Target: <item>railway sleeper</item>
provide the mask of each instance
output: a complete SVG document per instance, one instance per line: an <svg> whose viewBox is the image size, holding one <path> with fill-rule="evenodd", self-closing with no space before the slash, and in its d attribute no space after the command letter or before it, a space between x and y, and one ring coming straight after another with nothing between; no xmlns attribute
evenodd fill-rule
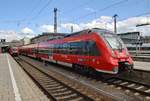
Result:
<svg viewBox="0 0 150 101"><path fill-rule="evenodd" d="M71 94L72 92L73 91L68 91L64 92L65 91L61 92L56 92L52 95L57 96L65 94Z"/></svg>
<svg viewBox="0 0 150 101"><path fill-rule="evenodd" d="M149 89L144 92L150 93L150 89Z"/></svg>
<svg viewBox="0 0 150 101"><path fill-rule="evenodd" d="M129 82L124 82L119 85L127 85L128 83Z"/></svg>
<svg viewBox="0 0 150 101"><path fill-rule="evenodd" d="M72 99L75 97L78 97L76 93L72 93L74 94L69 95L56 97L57 100L66 100L69 99L67 100Z"/></svg>
<svg viewBox="0 0 150 101"><path fill-rule="evenodd" d="M54 82L53 83L49 82L48 84L47 82L45 86L50 87L54 85L58 85L58 83Z"/></svg>
<svg viewBox="0 0 150 101"><path fill-rule="evenodd" d="M122 83L122 80L117 80L113 81L113 83L118 84Z"/></svg>
<svg viewBox="0 0 150 101"><path fill-rule="evenodd" d="M46 75L39 76L38 74L39 79L50 80L52 81L52 79L49 79L51 78L44 76Z"/></svg>
<svg viewBox="0 0 150 101"><path fill-rule="evenodd" d="M83 97L76 97L78 98L71 99L68 101L83 101Z"/></svg>
<svg viewBox="0 0 150 101"><path fill-rule="evenodd" d="M42 82L44 82L42 83L49 84L49 83L52 84L58 83L56 81L47 79L43 80L44 79L41 79L37 81Z"/></svg>
<svg viewBox="0 0 150 101"><path fill-rule="evenodd" d="M144 86L140 86L136 88L135 89L139 90L143 88L144 88Z"/></svg>
<svg viewBox="0 0 150 101"><path fill-rule="evenodd" d="M61 88L63 89L59 89L51 91L53 93L65 92L69 90L66 88Z"/></svg>
<svg viewBox="0 0 150 101"><path fill-rule="evenodd" d="M133 83L127 86L128 87L134 87L136 84Z"/></svg>
<svg viewBox="0 0 150 101"><path fill-rule="evenodd" d="M63 88L66 88L63 86L57 86L59 87L47 88L49 90L55 90Z"/></svg>
<svg viewBox="0 0 150 101"><path fill-rule="evenodd" d="M67 91L70 93L60 93L62 94L57 93L56 95L56 92L53 96L57 97L66 96L74 94L78 95L76 93Z"/></svg>
<svg viewBox="0 0 150 101"><path fill-rule="evenodd" d="M49 88L50 87L57 87L61 85L57 83L55 84L50 84L50 83L47 85L44 86Z"/></svg>

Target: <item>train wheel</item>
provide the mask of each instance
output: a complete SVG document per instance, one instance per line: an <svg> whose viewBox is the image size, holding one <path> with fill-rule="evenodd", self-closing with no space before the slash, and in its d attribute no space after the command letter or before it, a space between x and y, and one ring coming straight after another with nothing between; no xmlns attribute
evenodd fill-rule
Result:
<svg viewBox="0 0 150 101"><path fill-rule="evenodd" d="M73 64L73 68L76 72L77 71L79 70L79 66L77 64Z"/></svg>

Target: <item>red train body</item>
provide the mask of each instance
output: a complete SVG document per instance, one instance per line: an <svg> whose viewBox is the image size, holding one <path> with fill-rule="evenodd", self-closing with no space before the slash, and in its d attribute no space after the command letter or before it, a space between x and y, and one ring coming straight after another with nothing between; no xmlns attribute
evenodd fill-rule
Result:
<svg viewBox="0 0 150 101"><path fill-rule="evenodd" d="M132 69L133 67L133 62L129 53L127 49L124 45L120 38L115 34L107 30L94 28L75 33L69 35L65 37L60 39L50 40L45 42L41 42L36 44L32 44L20 47L19 51L20 51L21 54L27 55L35 58L39 58L43 60L49 61L73 67L74 68L82 68L82 69L90 71L91 70L95 70L101 72L113 74L116 74L122 71Z"/></svg>

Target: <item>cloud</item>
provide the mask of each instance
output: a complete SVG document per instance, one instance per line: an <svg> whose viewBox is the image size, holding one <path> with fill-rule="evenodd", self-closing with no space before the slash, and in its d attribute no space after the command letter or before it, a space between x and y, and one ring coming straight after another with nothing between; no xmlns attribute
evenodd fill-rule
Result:
<svg viewBox="0 0 150 101"><path fill-rule="evenodd" d="M150 24L150 17L146 17L142 16L144 17L132 17L125 20L119 21L117 21L117 29L118 33L122 33L135 31L139 31L143 34L141 35L150 35L150 25L141 27L136 27L137 24L141 24L149 22ZM93 28L97 27L98 28L102 28L107 29L113 31L113 26L114 26L112 17L110 16L102 16L98 18L91 21L87 23L81 23L77 24L71 23L67 23L61 24L61 27L65 29L70 30L71 25L72 26L74 27L74 31L77 31L89 28Z"/></svg>
<svg viewBox="0 0 150 101"><path fill-rule="evenodd" d="M101 28L111 27L110 22L112 22L112 17L106 16L102 16L99 18L95 19L90 22L86 23L81 23L77 24L71 23L67 23L61 24L61 27L65 29L70 30L71 28L72 25L75 32L76 31L77 31L90 28L96 28L94 27Z"/></svg>
<svg viewBox="0 0 150 101"><path fill-rule="evenodd" d="M31 29L27 27L26 27L22 29L21 30L21 31L17 33L20 40L21 39L25 37L30 38L31 38L35 36L34 31Z"/></svg>
<svg viewBox="0 0 150 101"><path fill-rule="evenodd" d="M27 27L26 27L22 29L21 32L22 33L33 33L33 30Z"/></svg>
<svg viewBox="0 0 150 101"><path fill-rule="evenodd" d="M31 38L35 36L33 33L33 31L27 27L23 28L20 32L16 32L12 30L0 30L0 38L2 38L6 39L7 42L9 42L13 40L17 40L21 39L25 37Z"/></svg>
<svg viewBox="0 0 150 101"><path fill-rule="evenodd" d="M139 31L142 33L144 34L142 35L146 35L150 34L150 26L149 25L147 26L136 27L137 24L143 24L149 22L150 24L150 18L146 17L131 17L133 18L129 18L127 19L122 21L118 21L117 25L118 27L118 32L122 33L123 32Z"/></svg>
<svg viewBox="0 0 150 101"><path fill-rule="evenodd" d="M41 26L40 26L39 30L43 32L54 32L54 26L52 25L43 25Z"/></svg>
<svg viewBox="0 0 150 101"><path fill-rule="evenodd" d="M103 28L107 29L108 26L110 26L110 22L112 22L112 17L106 16L102 16L99 18L95 19L92 21L88 23L86 23L82 24L84 23L80 24L81 27L85 29L90 28L95 28L95 27L99 28Z"/></svg>
<svg viewBox="0 0 150 101"><path fill-rule="evenodd" d="M66 24L61 24L61 28L62 28L66 29L71 30L72 25L73 26L73 30L76 31L77 31L81 30L80 26L78 24L68 23L64 23Z"/></svg>
<svg viewBox="0 0 150 101"><path fill-rule="evenodd" d="M17 35L18 35L18 39L20 39L25 38L23 37L30 38L35 37L35 34L31 33L26 33L18 32Z"/></svg>
<svg viewBox="0 0 150 101"><path fill-rule="evenodd" d="M111 16L102 16L98 18L93 20L86 23L82 23L82 22L78 24L74 23L62 23L58 28L58 33L59 31L64 32L70 32L71 28L71 26L73 26L74 32L89 28L93 28L97 27L98 28L102 28L107 29L113 31L113 20ZM140 31L142 35L149 35L150 37L150 25L146 26L136 27L137 24L141 24L149 22L150 24L150 17L146 17L142 16L144 17L132 17L124 20L118 21L117 22L117 31L118 33L122 33L136 31ZM30 38L35 36L34 31L31 29L27 27L25 27L19 32L17 32L10 30L3 31L5 30L0 30L0 38L4 38L8 41L24 38L24 37L28 37ZM53 25L49 25L45 24L40 26L39 29L42 32L54 32L54 29Z"/></svg>
<svg viewBox="0 0 150 101"><path fill-rule="evenodd" d="M2 39L6 39L6 41L11 42L9 41L16 40L19 38L17 33L14 31L9 30L5 31L4 30L0 30L0 38Z"/></svg>

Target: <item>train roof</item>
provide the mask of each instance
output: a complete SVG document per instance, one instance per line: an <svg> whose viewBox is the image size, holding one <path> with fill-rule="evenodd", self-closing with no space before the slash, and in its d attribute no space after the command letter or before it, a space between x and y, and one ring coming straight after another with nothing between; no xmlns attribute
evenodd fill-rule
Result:
<svg viewBox="0 0 150 101"><path fill-rule="evenodd" d="M55 38L47 40L48 41L59 39L62 39L68 37L81 35L86 33L95 32L99 32L97 31L102 32L103 32L104 35L107 31L107 33L115 34L113 32L105 29L99 28L90 28L92 29L87 29L76 32L62 36L62 37ZM105 33L104 34L104 32L105 32Z"/></svg>
<svg viewBox="0 0 150 101"><path fill-rule="evenodd" d="M110 31L105 29L97 28L92 28L90 29L86 29L81 31L75 32L71 34L64 36L67 37L79 35L85 34L85 31L87 33L99 31L102 32L108 32L112 34L114 33Z"/></svg>

